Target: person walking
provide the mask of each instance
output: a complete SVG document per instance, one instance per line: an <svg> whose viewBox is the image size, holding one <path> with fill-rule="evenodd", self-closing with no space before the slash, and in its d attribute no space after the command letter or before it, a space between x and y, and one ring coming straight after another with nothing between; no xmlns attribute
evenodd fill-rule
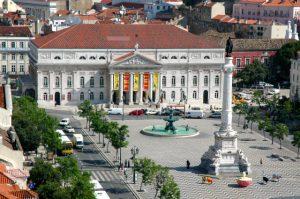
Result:
<svg viewBox="0 0 300 199"><path fill-rule="evenodd" d="M187 169L191 168L190 167L190 161L188 160L187 159L186 164Z"/></svg>

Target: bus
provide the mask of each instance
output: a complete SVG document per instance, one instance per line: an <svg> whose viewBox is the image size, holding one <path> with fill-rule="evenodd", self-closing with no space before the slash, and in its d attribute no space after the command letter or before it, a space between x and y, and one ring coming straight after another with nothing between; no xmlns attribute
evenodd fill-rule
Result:
<svg viewBox="0 0 300 199"><path fill-rule="evenodd" d="M69 138L66 136L64 135L60 137L60 138L62 142L62 147L60 151L60 154L63 155L68 155L73 154L73 145Z"/></svg>

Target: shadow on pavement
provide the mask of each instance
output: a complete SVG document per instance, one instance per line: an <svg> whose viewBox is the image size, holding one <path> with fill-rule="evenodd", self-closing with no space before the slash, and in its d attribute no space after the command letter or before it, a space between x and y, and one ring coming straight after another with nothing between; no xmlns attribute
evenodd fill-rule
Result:
<svg viewBox="0 0 300 199"><path fill-rule="evenodd" d="M110 189L106 189L106 191L113 194L128 193L130 192L125 188L108 188Z"/></svg>
<svg viewBox="0 0 300 199"><path fill-rule="evenodd" d="M241 187L237 184L228 184L228 187L235 188L243 188Z"/></svg>
<svg viewBox="0 0 300 199"><path fill-rule="evenodd" d="M200 171L199 166L196 166L192 167L192 166L188 169L185 167L171 167L168 169L177 171L182 172L188 172L198 174L200 174Z"/></svg>
<svg viewBox="0 0 300 199"><path fill-rule="evenodd" d="M252 148L262 150L271 150L274 148L270 147L256 146L251 146L248 148Z"/></svg>
<svg viewBox="0 0 300 199"><path fill-rule="evenodd" d="M108 163L104 160L81 160L82 164L83 162L86 167L86 164L92 166L99 166L108 165Z"/></svg>

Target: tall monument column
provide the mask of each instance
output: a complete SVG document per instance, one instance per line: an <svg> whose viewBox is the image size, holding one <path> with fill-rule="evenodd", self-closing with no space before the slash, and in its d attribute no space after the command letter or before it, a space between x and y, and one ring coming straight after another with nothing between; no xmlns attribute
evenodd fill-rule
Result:
<svg viewBox="0 0 300 199"><path fill-rule="evenodd" d="M222 120L220 130L214 133L215 137L215 142L213 146L210 146L208 151L202 156L201 161L201 167L205 168L210 174L217 175L223 175L230 174L228 175L239 174L244 171L250 173L251 171L250 164L242 151L238 149L237 138L238 137L237 132L233 130L232 125L232 74L234 67L232 62L233 58L230 56L232 48L232 44L230 38L229 38L227 42L226 51L225 64L222 68L223 74L223 92L222 115Z"/></svg>

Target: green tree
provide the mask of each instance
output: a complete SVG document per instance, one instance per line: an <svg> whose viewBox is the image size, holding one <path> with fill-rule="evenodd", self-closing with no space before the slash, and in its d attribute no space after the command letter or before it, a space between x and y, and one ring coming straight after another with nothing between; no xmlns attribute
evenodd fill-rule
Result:
<svg viewBox="0 0 300 199"><path fill-rule="evenodd" d="M155 193L155 194L154 198L156 198L158 193L159 193L163 186L166 182L169 176L169 169L160 165L157 165L155 175L153 182L154 187L156 192Z"/></svg>
<svg viewBox="0 0 300 199"><path fill-rule="evenodd" d="M53 168L51 164L40 159L37 159L37 160L34 164L33 168L30 170L30 174L29 181L31 181L35 183L37 188L39 186L47 183L48 181L57 182L60 184L62 180L62 175L59 171L54 168Z"/></svg>
<svg viewBox="0 0 300 199"><path fill-rule="evenodd" d="M274 125L273 124L271 120L270 121L266 120L266 125L265 123L266 127L266 129L265 127L266 132L268 132L272 139L272 145L274 142L273 143L274 139L276 130Z"/></svg>
<svg viewBox="0 0 300 199"><path fill-rule="evenodd" d="M288 135L289 131L288 127L284 124L282 123L278 123L277 125L276 123L275 130L275 136L279 139L280 145L280 149L282 149L282 139L283 141L285 136L286 137Z"/></svg>
<svg viewBox="0 0 300 199"><path fill-rule="evenodd" d="M57 160L59 164L59 165L57 168L57 169L62 175L63 184L64 186L69 184L73 179L75 177L77 177L81 174L79 169L77 160L76 159L69 156L68 157L62 158L58 158Z"/></svg>
<svg viewBox="0 0 300 199"><path fill-rule="evenodd" d="M298 149L297 153L297 157L299 160L299 156L300 142L300 131L295 131L297 132L294 132L293 140L292 143L294 147L295 145Z"/></svg>
<svg viewBox="0 0 300 199"><path fill-rule="evenodd" d="M270 118L266 117L265 118L259 119L258 124L259 131L260 130L261 130L263 131L264 139L262 140L266 141L266 135L265 135L267 128L268 123L272 123L271 122Z"/></svg>
<svg viewBox="0 0 300 199"><path fill-rule="evenodd" d="M118 133L119 129L119 124L116 122L109 122L104 126L106 127L105 132L106 130L105 135L108 140L107 145L107 151L106 151L108 154L109 150L108 152L109 143L112 142ZM117 153L116 154L117 156Z"/></svg>
<svg viewBox="0 0 300 199"><path fill-rule="evenodd" d="M145 184L143 185L151 184L155 175L156 169L156 165L154 161L150 159L146 158L142 158L144 159L137 159L136 158L134 166L137 172L142 174L142 179L140 187L140 191L142 191L142 185Z"/></svg>
<svg viewBox="0 0 300 199"><path fill-rule="evenodd" d="M67 199L71 199L70 190L63 187L62 188L59 182L52 181L48 181L44 184L43 184L38 188L37 193L39 194L39 198L42 199L57 199L62 198Z"/></svg>
<svg viewBox="0 0 300 199"><path fill-rule="evenodd" d="M90 182L90 174L86 172L83 172L83 174L73 179L72 183L71 184L71 198L74 199L96 199L95 195L94 194L94 188L92 184Z"/></svg>
<svg viewBox="0 0 300 199"><path fill-rule="evenodd" d="M268 74L268 71L267 66L257 60L255 60L253 64L247 65L243 70L238 73L237 74L236 78L239 79L241 79L244 84L249 85L257 83L260 81L262 81L266 78Z"/></svg>
<svg viewBox="0 0 300 199"><path fill-rule="evenodd" d="M85 100L84 102L79 105L78 106L79 111L78 112L79 116L82 117L86 118L86 128L88 128L88 125L90 121L89 121L92 110L93 112L93 107L90 100Z"/></svg>
<svg viewBox="0 0 300 199"><path fill-rule="evenodd" d="M259 117L259 114L257 108L253 107L251 107L248 111L246 117L246 119L249 124L250 121L251 125L251 131L252 133L253 122L254 122L258 121Z"/></svg>
<svg viewBox="0 0 300 199"><path fill-rule="evenodd" d="M252 101L256 103L259 107L260 108L261 108L261 104L264 103L265 103L265 97L262 90L257 90L255 91L254 92L252 97Z"/></svg>
<svg viewBox="0 0 300 199"><path fill-rule="evenodd" d="M163 186L160 192L160 199L180 199L180 190L178 186L174 180L173 176L169 176L166 182Z"/></svg>
<svg viewBox="0 0 300 199"><path fill-rule="evenodd" d="M99 144L101 143L100 138L100 134L103 134L104 137L103 131L103 127L102 127L104 122L106 122L105 119L105 113L103 109L102 108L99 112L98 110L92 112L90 117L91 121L91 126L94 132L97 132L95 133L99 134Z"/></svg>
<svg viewBox="0 0 300 199"><path fill-rule="evenodd" d="M122 155L121 151L122 147L127 147L129 142L125 139L128 137L129 137L129 132L128 127L127 125L123 125L119 127L118 131L114 131L114 132L111 136L111 141L112 145L116 150L116 154L118 154L118 151L120 151L120 166L122 162ZM115 156L117 157L117 155Z"/></svg>
<svg viewBox="0 0 300 199"><path fill-rule="evenodd" d="M233 111L238 114L238 127L240 123L240 117L241 115L245 115L247 113L248 107L248 103L244 102L243 103L239 103L237 104L233 107Z"/></svg>

